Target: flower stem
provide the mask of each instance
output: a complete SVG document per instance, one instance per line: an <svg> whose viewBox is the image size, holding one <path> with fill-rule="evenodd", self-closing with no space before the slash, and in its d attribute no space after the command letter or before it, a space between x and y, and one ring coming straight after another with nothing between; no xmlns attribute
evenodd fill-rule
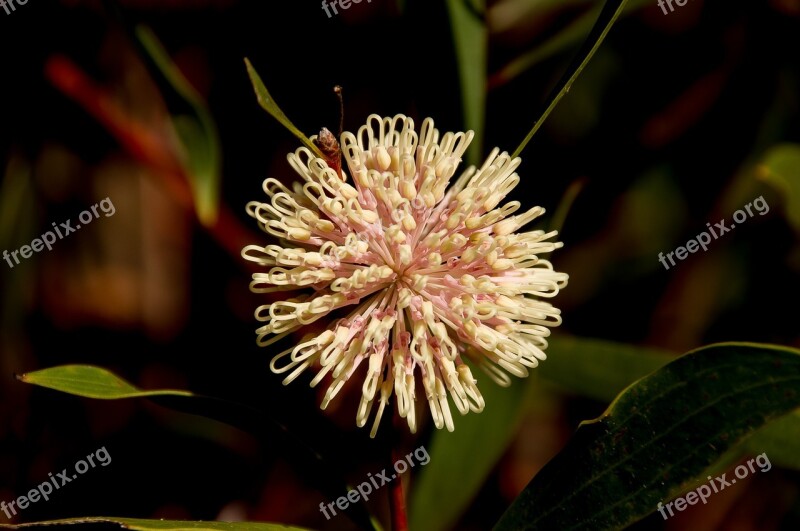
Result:
<svg viewBox="0 0 800 531"><path fill-rule="evenodd" d="M398 475L397 480L390 483L390 503L392 526L392 531L408 531L407 513L404 493L402 475ZM390 467L393 467L395 462L404 458L396 445L392 447Z"/></svg>

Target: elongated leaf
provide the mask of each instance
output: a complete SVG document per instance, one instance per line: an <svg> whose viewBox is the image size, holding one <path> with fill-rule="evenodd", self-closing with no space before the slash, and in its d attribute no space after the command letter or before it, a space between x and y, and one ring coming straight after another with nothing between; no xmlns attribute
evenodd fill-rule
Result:
<svg viewBox="0 0 800 531"><path fill-rule="evenodd" d="M549 222L548 231L554 231L561 232L566 221L567 216L578 196L586 185L587 179L581 178L574 181L568 186L559 202L555 212L552 216Z"/></svg>
<svg viewBox="0 0 800 531"><path fill-rule="evenodd" d="M309 149L319 158L326 158L315 144L298 129L284 113L277 104L267 89L256 70L252 65L248 58L244 58L248 74L255 91L259 105L284 126L288 130L293 134Z"/></svg>
<svg viewBox="0 0 800 531"><path fill-rule="evenodd" d="M541 43L531 50L513 60L497 72L491 75L489 82L490 86L497 87L509 82L532 67L580 42L581 38L590 30L599 10L591 9L578 17L554 35ZM554 8L563 9L567 3L560 0L555 0L547 3L543 2L537 5L537 10L544 12ZM652 4L651 0L630 0L625 10L629 13L642 7Z"/></svg>
<svg viewBox="0 0 800 531"><path fill-rule="evenodd" d="M332 500L345 496L351 488L347 484L341 471L326 460L312 447L264 412L242 404L195 394L186 391L166 390L143 391L108 371L98 367L82 365L67 365L36 371L18 376L19 381L83 397L108 400L140 397L149 399L167 408L220 421L278 445L286 459L291 462L306 479ZM364 529L376 528L363 500L351 504L346 514Z"/></svg>
<svg viewBox="0 0 800 531"><path fill-rule="evenodd" d="M616 529L624 527L654 511L658 503L678 493L729 449L769 421L800 407L800 351L776 346L742 343L725 343L702 348L689 353L627 388L600 418L584 423L567 445L529 484L497 524L496 530L549 529Z"/></svg>
<svg viewBox="0 0 800 531"><path fill-rule="evenodd" d="M758 176L776 188L784 197L786 208L786 215L787 219L795 230L800 232L800 144L779 144L769 150L758 168Z"/></svg>
<svg viewBox="0 0 800 531"><path fill-rule="evenodd" d="M5 249L11 249L16 248L17 241L25 240L31 241L26 237L36 229L32 225L26 218L32 217L33 203L31 196L33 187L32 170L28 162L18 156L12 156L7 162L0 184L0 245ZM26 230L26 234L19 237L18 233L23 226Z"/></svg>
<svg viewBox="0 0 800 531"><path fill-rule="evenodd" d="M99 367L86 365L64 365L28 373L18 376L19 381L83 397L98 399L118 399L164 395L183 396L193 396L191 392L175 390L159 390L145 391L136 387L105 369Z"/></svg>
<svg viewBox="0 0 800 531"><path fill-rule="evenodd" d="M32 168L26 159L12 153L7 160L7 165L0 181L0 246L3 250L16 249L36 238L41 227L37 223L39 205ZM36 284L37 270L30 266L13 269L6 268L4 263L0 277L0 345L3 353L2 363L4 367L20 366L25 360L27 347L23 346L27 340L22 334L8 333L14 330L24 330L26 326L26 312L20 311L29 301ZM43 163L48 150L39 155L39 163Z"/></svg>
<svg viewBox="0 0 800 531"><path fill-rule="evenodd" d="M215 123L204 102L171 59L155 35L147 27L139 26L133 32L140 48L148 59L147 63L164 88L169 90L183 102L180 111L176 111L172 117L174 127L184 149L184 163L190 176L198 219L205 225L211 225L216 221L221 177L221 149Z"/></svg>
<svg viewBox="0 0 800 531"><path fill-rule="evenodd" d="M515 151L513 157L518 156L522 151L563 97L570 89L572 85L588 63L603 41L624 8L627 0L606 0L598 18L587 39L546 101L542 111L529 132Z"/></svg>
<svg viewBox="0 0 800 531"><path fill-rule="evenodd" d="M554 383L566 391L603 402L610 402L627 386L675 359L675 355L666 351L602 340L572 337L560 334L550 337L546 360L535 370L542 379Z"/></svg>
<svg viewBox="0 0 800 531"><path fill-rule="evenodd" d="M127 529L137 531L183 531L187 530L208 531L304 531L302 528L270 523L238 522L206 522L184 521L154 520L120 518L114 517L85 517L15 525L0 524L0 529L24 529L43 526L51 527L58 526L73 526L85 524L92 529L91 524L118 524L121 529Z"/></svg>
<svg viewBox="0 0 800 531"><path fill-rule="evenodd" d="M510 388L502 388L484 376L480 381L480 388L486 403L485 410L479 414L471 413L458 419L453 433L437 429L428 445L430 460L411 489L410 514L410 529L422 529L429 531L451 529L477 492L511 441L525 410L526 396L530 389L526 381L515 381Z"/></svg>
<svg viewBox="0 0 800 531"><path fill-rule="evenodd" d="M737 451L738 456L745 454L756 455L765 452L769 455L771 462L776 466L800 470L800 411L780 418L770 423L751 437L747 439Z"/></svg>
<svg viewBox="0 0 800 531"><path fill-rule="evenodd" d="M485 12L485 0L447 0L447 6L450 17L460 80L464 120L466 129L473 131L475 135L467 153L467 160L469 164L477 165L482 154L483 135L485 120L485 114L487 75L488 32L485 22L480 18Z"/></svg>

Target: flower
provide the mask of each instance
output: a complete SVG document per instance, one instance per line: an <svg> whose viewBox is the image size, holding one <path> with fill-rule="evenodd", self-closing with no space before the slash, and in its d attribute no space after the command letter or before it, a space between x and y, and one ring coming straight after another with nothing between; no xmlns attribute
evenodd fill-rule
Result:
<svg viewBox="0 0 800 531"><path fill-rule="evenodd" d="M440 134L426 118L418 135L412 118L371 116L355 135L346 131L340 139L346 164L341 175L305 146L288 155L288 162L304 180L290 189L271 177L262 186L270 201L248 203L247 210L266 232L281 239L281 245L246 246L243 257L269 269L253 275L251 290L257 293L300 290L296 296L258 307L254 315L266 324L257 330L259 345L266 346L334 312L339 316L324 331L306 334L298 345L276 355L270 364L273 372L286 375L286 385L311 366L318 370L310 385L317 386L328 374L332 379L321 405L323 410L355 374L363 375L362 395L356 418L362 428L378 402L371 434L373 438L392 392L396 395L398 412L416 432L417 383L420 379L435 426L454 430L450 401L461 414L483 411L484 401L465 357L502 385L510 385L509 373L522 378L545 357L549 327L561 324L560 311L540 298L552 298L569 280L538 255L560 248L562 243L549 241L557 232L514 232L545 212L540 206L512 216L522 206L516 201L497 207L520 180L515 170L521 161L495 149L480 169L471 167L448 187L474 132ZM346 182L348 169L354 184Z"/></svg>

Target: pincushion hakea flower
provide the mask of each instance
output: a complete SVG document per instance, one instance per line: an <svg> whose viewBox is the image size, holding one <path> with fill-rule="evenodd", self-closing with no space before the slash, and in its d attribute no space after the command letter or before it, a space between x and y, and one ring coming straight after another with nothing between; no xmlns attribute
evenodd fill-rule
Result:
<svg viewBox="0 0 800 531"><path fill-rule="evenodd" d="M282 245L247 246L242 255L270 270L254 274L250 289L256 293L301 290L296 296L257 308L256 319L268 323L257 330L259 345L266 346L336 311L339 316L324 332L305 335L300 344L276 355L270 366L275 373L288 373L283 383L288 384L310 366L318 370L310 385L318 385L328 374L333 379L320 406L324 409L360 367L365 374L356 424L364 426L377 401L372 437L393 391L399 413L416 432L417 382L421 380L435 426L454 430L449 398L461 414L483 411L484 401L469 367L462 361L466 356L502 386L510 384L509 373L522 378L545 357L549 327L561 324L560 310L536 297L551 298L566 284L569 277L538 256L562 246L550 240L557 232L514 232L545 212L540 206L512 216L520 207L519 201L497 206L520 181L515 171L521 161L495 149L480 169L468 168L448 190L449 183L474 133L439 134L428 118L417 135L413 120L401 115L386 119L373 114L355 136L347 131L340 137L346 165L341 176L304 146L287 156L290 164L304 180L289 189L272 177L263 181L270 202L249 202L247 209L265 231L281 239ZM348 168L354 184L345 182Z"/></svg>

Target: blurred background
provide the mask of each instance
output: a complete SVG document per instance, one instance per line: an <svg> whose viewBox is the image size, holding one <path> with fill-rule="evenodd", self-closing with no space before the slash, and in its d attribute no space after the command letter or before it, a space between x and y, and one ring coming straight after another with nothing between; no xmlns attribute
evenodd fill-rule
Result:
<svg viewBox="0 0 800 531"><path fill-rule="evenodd" d="M427 419L416 436L382 434L374 441L354 423L360 385L321 412L319 391L307 388L308 376L285 388L267 366L277 347L257 348L253 310L264 300L248 291L251 268L238 254L243 245L270 241L244 213L246 202L261 198L263 178L295 179L285 157L298 141L258 106L242 60L248 56L282 109L307 136L338 127L340 109L332 88L344 88L344 130L355 130L372 114L432 117L441 131L476 127L480 135L469 156L478 162L495 146L511 153L526 134L597 14L595 0L363 1L328 18L318 0L31 1L0 17L0 249L15 250L108 196L117 209L12 268L0 261L0 500L11 500L104 445L114 460L19 514L14 523L91 515L180 519L273 521L319 529L358 529L346 515L326 521L317 508L326 498L314 464L304 463L291 440L275 430L259 436L143 400L91 401L25 385L13 375L69 363L101 365L143 388L183 389L253 405L317 448L351 484L386 466L388 447L428 445L435 430ZM554 300L565 319L548 354L559 357L559 338L588 338L677 354L716 341L759 341L799 347L800 232L800 2L794 0L735 2L693 0L665 15L655 0L633 1L582 75L522 155L521 182L511 198L548 209L547 224L560 227L564 247L551 257L557 269L570 274L569 286ZM536 472L560 449L581 420L597 417L608 404L583 386L556 385L543 375L514 384L501 438L502 451L458 504L444 495L423 505L409 495L412 522L432 522L423 529L489 529ZM789 467L774 467L665 522L657 513L636 525L636 529L797 529L800 519L800 473ZM657 259L761 195L771 208L667 271ZM388 488L367 503L386 526ZM412 492L427 470L417 468L407 479ZM449 471L457 488L460 468ZM481 389L494 384L478 376Z"/></svg>

